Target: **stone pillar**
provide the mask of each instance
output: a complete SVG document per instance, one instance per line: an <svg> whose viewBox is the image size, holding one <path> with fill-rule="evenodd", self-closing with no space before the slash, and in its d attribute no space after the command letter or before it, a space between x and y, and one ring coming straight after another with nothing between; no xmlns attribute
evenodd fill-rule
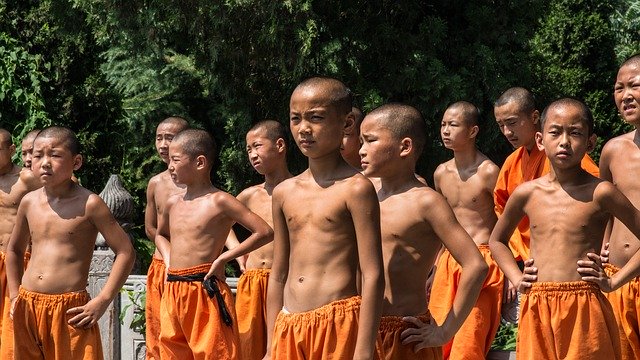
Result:
<svg viewBox="0 0 640 360"><path fill-rule="evenodd" d="M104 189L99 195L105 202L120 225L127 231L131 228L130 220L134 210L134 204L132 196L124 188L118 175L111 175ZM121 308L121 297L117 295L105 313L98 322L100 330L105 360L121 360L120 351L121 330L119 319ZM104 238L99 233L90 268L87 289L91 296L95 297L103 288L112 269L115 255L108 247Z"/></svg>

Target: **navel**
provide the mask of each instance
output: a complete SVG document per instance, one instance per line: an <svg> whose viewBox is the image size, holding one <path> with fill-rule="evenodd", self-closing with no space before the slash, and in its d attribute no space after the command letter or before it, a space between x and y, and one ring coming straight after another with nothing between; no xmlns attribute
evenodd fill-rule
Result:
<svg viewBox="0 0 640 360"><path fill-rule="evenodd" d="M38 275L38 278L41 280L43 280L43 274L39 274L41 275Z"/></svg>
<svg viewBox="0 0 640 360"><path fill-rule="evenodd" d="M301 283L304 281L304 277L302 276L300 276L298 280L300 284Z"/></svg>
<svg viewBox="0 0 640 360"><path fill-rule="evenodd" d="M477 202L477 198L475 197L473 197L472 199L472 203L473 201L474 203Z"/></svg>
<svg viewBox="0 0 640 360"><path fill-rule="evenodd" d="M630 246L630 244L629 243L625 243L624 246L624 248L629 248Z"/></svg>

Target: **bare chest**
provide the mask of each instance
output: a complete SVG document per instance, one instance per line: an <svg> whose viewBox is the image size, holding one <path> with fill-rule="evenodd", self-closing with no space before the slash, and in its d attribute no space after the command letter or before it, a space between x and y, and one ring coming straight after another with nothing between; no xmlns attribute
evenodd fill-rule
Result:
<svg viewBox="0 0 640 360"><path fill-rule="evenodd" d="M322 189L323 190L307 191L290 194L283 203L282 209L289 231L294 232L306 229L312 229L329 232L344 227L348 224L353 228L352 218L343 196L339 193L335 193Z"/></svg>
<svg viewBox="0 0 640 360"><path fill-rule="evenodd" d="M55 210L48 208L39 207L28 212L27 219L33 241L36 242L40 239L72 240L80 236L94 239L97 234L97 230L93 224L89 221L84 213L80 211L73 211L65 209Z"/></svg>

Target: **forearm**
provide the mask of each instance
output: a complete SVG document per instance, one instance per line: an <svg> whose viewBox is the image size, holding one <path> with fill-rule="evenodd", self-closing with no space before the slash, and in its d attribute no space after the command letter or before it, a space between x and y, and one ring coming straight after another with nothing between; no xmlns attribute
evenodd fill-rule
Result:
<svg viewBox="0 0 640 360"><path fill-rule="evenodd" d="M264 231L262 232L255 232L244 241L237 246L225 252L218 257L219 260L225 263L240 256L247 254L267 244L273 240L273 231Z"/></svg>
<svg viewBox="0 0 640 360"><path fill-rule="evenodd" d="M165 261L166 262L169 258L170 260L170 242L168 238L162 235L158 234L157 233L154 239L154 240L157 250L158 250Z"/></svg>
<svg viewBox="0 0 640 360"><path fill-rule="evenodd" d="M7 286L9 294L9 298L13 299L18 296L19 289L21 282L24 270L24 250L17 249L9 247L7 250L5 262L6 262L7 274Z"/></svg>
<svg viewBox="0 0 640 360"><path fill-rule="evenodd" d="M611 285L612 291L620 287L634 278L640 275L640 251L637 251L625 265L617 272L611 277Z"/></svg>
<svg viewBox="0 0 640 360"><path fill-rule="evenodd" d="M515 260L511 251L507 245L501 242L497 241L490 241L490 250L494 259L507 278L512 284L517 285L522 278L522 272L518 266Z"/></svg>
<svg viewBox="0 0 640 360"><path fill-rule="evenodd" d="M117 295L131 272L135 258L133 251L129 252L125 252L117 253L110 273L104 286L96 298L97 299L105 304L109 304Z"/></svg>
<svg viewBox="0 0 640 360"><path fill-rule="evenodd" d="M382 302L384 290L384 279L381 272L373 272L368 270L366 275L362 275L362 298L359 317L358 330L354 356L354 359L373 359L376 338L382 312Z"/></svg>
<svg viewBox="0 0 640 360"><path fill-rule="evenodd" d="M456 293L452 307L442 325L442 327L445 332L447 340L450 340L460 328L471 311L477 300L488 270L488 267L482 258L478 256L479 259L468 265L463 266L458 289Z"/></svg>

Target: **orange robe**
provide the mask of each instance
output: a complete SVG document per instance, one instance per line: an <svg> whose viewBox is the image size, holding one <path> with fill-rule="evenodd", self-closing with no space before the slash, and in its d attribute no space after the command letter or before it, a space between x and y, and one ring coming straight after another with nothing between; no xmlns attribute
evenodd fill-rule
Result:
<svg viewBox="0 0 640 360"><path fill-rule="evenodd" d="M242 355L244 360L261 360L266 353L267 337L266 317L267 313L266 308L266 301L269 275L271 269L249 269L243 273L238 282L236 296L236 309L238 321L239 338Z"/></svg>
<svg viewBox="0 0 640 360"><path fill-rule="evenodd" d="M165 266L163 260L153 257L147 273L147 285L145 308L146 334L145 338L146 344L146 359L151 360L160 360L160 347L159 343L160 331L160 306L165 278Z"/></svg>
<svg viewBox="0 0 640 360"><path fill-rule="evenodd" d="M640 277L636 277L618 289L612 292L604 294L611 304L615 315L619 333L623 360L631 360L640 359ZM605 264L605 271L608 276L612 276L620 269L610 264Z"/></svg>
<svg viewBox="0 0 640 360"><path fill-rule="evenodd" d="M416 353L414 350L416 343L411 343L406 345L402 345L401 334L404 330L410 328L411 324L402 320L401 316L382 316L378 333L380 338L380 345L384 360L438 360L442 359L442 347L423 348ZM420 321L426 323L430 323L431 319L429 314L417 316Z"/></svg>
<svg viewBox="0 0 640 360"><path fill-rule="evenodd" d="M443 359L464 360L482 359L487 355L500 323L500 310L501 306L504 280L504 275L492 257L488 245L479 245L478 248L489 268L488 272L477 300L469 315L452 340L443 346ZM440 257L432 285L429 309L436 323L442 324L449 313L454 301L462 272L462 268L453 258L449 251L445 250Z"/></svg>
<svg viewBox="0 0 640 360"><path fill-rule="evenodd" d="M80 359L103 360L103 355L99 329L97 323L88 329L76 328L68 325L69 317L66 313L69 309L84 305L91 299L87 291L82 291L60 294L45 294L33 292L21 288L15 306L13 319L15 360L54 359L76 360Z"/></svg>
<svg viewBox="0 0 640 360"><path fill-rule="evenodd" d="M535 146L530 153L523 147L518 148L510 155L506 159L500 171L494 191L494 201L496 214L500 217L503 212L507 201L518 185L545 175L550 172L550 165L545 153ZM530 250L530 240L529 219L525 216L519 223L516 229L510 239L509 244L516 260L524 260L529 258ZM581 164L583 168L594 176L599 177L599 168L586 153Z"/></svg>
<svg viewBox="0 0 640 360"><path fill-rule="evenodd" d="M521 360L547 360L566 359L595 360L621 360L621 353L618 329L611 305L604 296L596 284L582 281L572 282L545 282L533 283L529 292L522 295L520 309L516 350L516 359Z"/></svg>

